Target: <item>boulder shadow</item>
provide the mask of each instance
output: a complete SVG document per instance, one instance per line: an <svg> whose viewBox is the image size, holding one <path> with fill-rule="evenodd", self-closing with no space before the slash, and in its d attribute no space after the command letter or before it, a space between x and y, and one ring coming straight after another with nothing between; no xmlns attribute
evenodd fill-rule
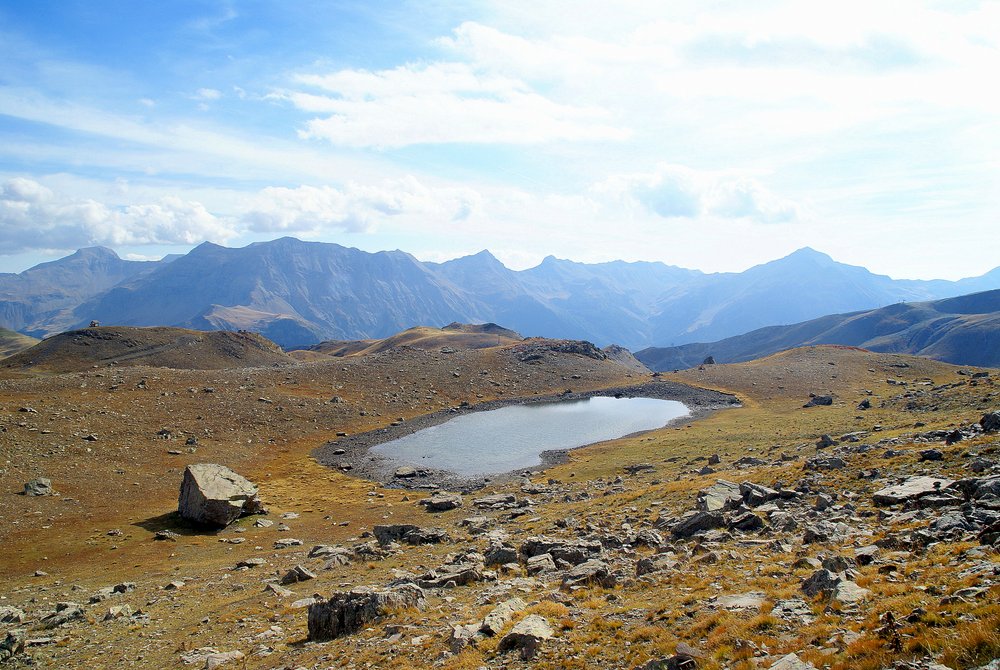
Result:
<svg viewBox="0 0 1000 670"><path fill-rule="evenodd" d="M187 536L214 535L218 534L219 530L197 525L182 518L178 512L176 510L135 522L131 524L153 533L160 531L169 531L178 535Z"/></svg>

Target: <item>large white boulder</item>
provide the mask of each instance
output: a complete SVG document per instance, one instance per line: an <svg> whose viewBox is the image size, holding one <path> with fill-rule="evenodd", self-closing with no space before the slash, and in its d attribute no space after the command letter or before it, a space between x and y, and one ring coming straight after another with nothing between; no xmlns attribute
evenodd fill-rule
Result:
<svg viewBox="0 0 1000 670"><path fill-rule="evenodd" d="M189 465L185 470L179 496L178 511L181 517L196 524L216 528L224 528L242 516L265 512L258 498L258 489L253 483L226 467L218 464L203 463Z"/></svg>

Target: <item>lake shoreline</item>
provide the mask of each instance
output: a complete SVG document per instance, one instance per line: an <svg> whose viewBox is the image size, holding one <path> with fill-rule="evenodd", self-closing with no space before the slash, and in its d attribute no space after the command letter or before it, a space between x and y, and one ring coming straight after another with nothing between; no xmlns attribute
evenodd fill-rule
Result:
<svg viewBox="0 0 1000 670"><path fill-rule="evenodd" d="M371 452L372 447L442 423L461 415L492 410L515 405L540 404L597 397L646 398L680 401L690 412L652 431L697 420L719 409L738 407L739 403L735 396L664 380L655 380L641 384L579 392L567 392L560 394L499 399L460 408L452 408L416 417L400 424L340 438L322 445L311 453L319 463L357 477L376 481L387 487L428 491L439 490L470 492L520 476L527 471L538 472L567 461L570 449L542 451L540 465L497 474L491 473L478 476L461 476L448 471L420 468L418 476L406 478L394 477L395 472L404 463ZM640 431L631 435L643 434L651 431ZM584 448L598 442L577 447Z"/></svg>

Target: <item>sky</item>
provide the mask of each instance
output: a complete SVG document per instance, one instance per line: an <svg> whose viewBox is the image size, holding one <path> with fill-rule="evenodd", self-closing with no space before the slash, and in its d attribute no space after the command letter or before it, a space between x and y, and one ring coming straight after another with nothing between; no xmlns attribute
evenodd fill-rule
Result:
<svg viewBox="0 0 1000 670"><path fill-rule="evenodd" d="M1000 265L1000 92L1000 2L843 0L836 3L775 0L638 2L511 0L393 2L210 0L15 0L0 7L0 272L17 272L85 246L103 245L136 260L184 252L205 240L234 247L288 235L375 251L400 248L423 260L440 261L489 249L511 269L531 267L548 255L584 262L647 260L709 271L740 271L807 246L894 278L951 279L978 275Z"/></svg>

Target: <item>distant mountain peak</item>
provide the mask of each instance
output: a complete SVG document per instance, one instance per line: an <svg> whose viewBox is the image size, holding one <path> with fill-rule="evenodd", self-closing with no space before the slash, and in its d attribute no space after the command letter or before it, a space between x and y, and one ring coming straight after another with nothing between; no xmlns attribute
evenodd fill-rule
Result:
<svg viewBox="0 0 1000 670"><path fill-rule="evenodd" d="M113 250L107 247L101 246L93 246L89 247L84 247L79 249L69 257L96 257L120 259L120 256Z"/></svg>
<svg viewBox="0 0 1000 670"><path fill-rule="evenodd" d="M779 260L788 260L792 259L799 260L819 261L826 262L835 262L833 258L827 254L816 250L808 246L797 249L797 250Z"/></svg>

